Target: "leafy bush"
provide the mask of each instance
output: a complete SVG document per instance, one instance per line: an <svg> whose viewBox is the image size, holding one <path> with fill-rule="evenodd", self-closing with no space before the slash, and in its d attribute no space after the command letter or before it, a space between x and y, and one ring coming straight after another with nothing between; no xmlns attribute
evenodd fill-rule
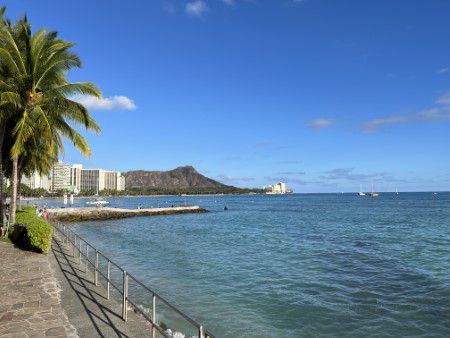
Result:
<svg viewBox="0 0 450 338"><path fill-rule="evenodd" d="M32 250L45 253L48 253L51 247L51 244L53 229L50 224L49 224L41 218L35 215L35 210L31 207L23 207L22 210L18 210L16 216L16 224L14 225L14 229L12 233L12 240L15 244L20 245Z"/></svg>

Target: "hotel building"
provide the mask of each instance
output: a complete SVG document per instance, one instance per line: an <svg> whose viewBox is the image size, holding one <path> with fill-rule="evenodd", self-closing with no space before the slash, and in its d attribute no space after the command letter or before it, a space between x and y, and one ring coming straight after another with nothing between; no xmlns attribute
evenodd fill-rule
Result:
<svg viewBox="0 0 450 338"><path fill-rule="evenodd" d="M121 191L125 190L125 179L123 175L119 172L109 171L101 169L83 169L81 172L81 191L92 191L97 193L103 190L114 190Z"/></svg>
<svg viewBox="0 0 450 338"><path fill-rule="evenodd" d="M54 192L60 190L69 190L71 186L71 168L70 164L69 164L64 163L60 161L52 167L52 191Z"/></svg>
<svg viewBox="0 0 450 338"><path fill-rule="evenodd" d="M103 190L116 190L121 191L125 190L125 179L122 173L100 169L83 169L82 164L77 164L71 165L60 161L53 166L51 183L52 191L56 191L61 189L71 191L75 193L82 191L91 191L97 193Z"/></svg>
<svg viewBox="0 0 450 338"><path fill-rule="evenodd" d="M34 172L33 174L28 177L29 176L22 176L21 183L27 186L32 189L44 189L49 192L49 180L48 175L43 174L43 175L39 174L38 172Z"/></svg>
<svg viewBox="0 0 450 338"><path fill-rule="evenodd" d="M270 185L263 187L267 194L283 194L292 193L292 190L290 190L286 189L286 184L282 182L279 182L279 183L272 185Z"/></svg>

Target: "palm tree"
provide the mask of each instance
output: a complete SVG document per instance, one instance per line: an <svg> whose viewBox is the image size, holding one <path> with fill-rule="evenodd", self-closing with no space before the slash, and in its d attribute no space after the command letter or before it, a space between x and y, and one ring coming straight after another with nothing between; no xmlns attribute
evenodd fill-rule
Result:
<svg viewBox="0 0 450 338"><path fill-rule="evenodd" d="M4 185L3 158L2 154L5 132L6 134L6 122L7 118L10 114L7 106L2 104L1 97L0 95L0 226L3 225L4 217L4 194L3 189ZM5 65L2 59L0 59L0 93L2 92L4 85L3 85L8 77L9 74L8 69ZM8 21L2 18L7 7L4 6L0 8L0 28L7 25Z"/></svg>
<svg viewBox="0 0 450 338"><path fill-rule="evenodd" d="M86 140L68 123L72 122L99 133L99 127L84 106L71 99L75 95L80 94L101 97L100 92L94 84L86 82L69 83L65 74L70 70L81 66L80 60L76 54L70 51L74 44L57 38L57 32L41 29L33 35L26 16L15 24L11 26L3 25L0 30L0 57L11 74L8 80L3 82L3 91L1 95L1 102L14 110L12 136L13 142L9 153L12 163L11 186L10 221L14 225L16 207L19 157L27 151L27 146L43 143L48 144L48 149L56 149L63 154L64 150L62 142L62 137L69 139L84 155L90 156L91 152Z"/></svg>

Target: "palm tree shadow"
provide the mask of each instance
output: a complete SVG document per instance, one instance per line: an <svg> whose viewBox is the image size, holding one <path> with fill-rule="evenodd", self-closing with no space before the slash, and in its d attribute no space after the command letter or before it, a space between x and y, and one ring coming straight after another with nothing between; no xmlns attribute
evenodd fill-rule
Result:
<svg viewBox="0 0 450 338"><path fill-rule="evenodd" d="M109 332L111 329L117 337L130 337L118 328L114 321L122 321L121 315L120 315L104 305L105 297L97 292L90 289L96 285L81 275L81 273L85 274L84 271L74 267L71 255L65 252L60 241L55 238L53 240L52 251L59 267L67 282L75 294L89 318L89 319L99 336L104 337L105 325Z"/></svg>

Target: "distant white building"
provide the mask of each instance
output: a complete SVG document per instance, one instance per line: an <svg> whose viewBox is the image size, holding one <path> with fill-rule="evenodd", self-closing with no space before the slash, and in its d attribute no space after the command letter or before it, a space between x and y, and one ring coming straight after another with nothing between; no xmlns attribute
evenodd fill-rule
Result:
<svg viewBox="0 0 450 338"><path fill-rule="evenodd" d="M29 176L22 176L21 181L21 183L27 186L31 189L44 189L49 192L49 180L48 175L44 174L40 174L37 172L35 172Z"/></svg>
<svg viewBox="0 0 450 338"><path fill-rule="evenodd" d="M97 193L103 190L115 190L120 191L125 190L125 179L123 175L119 172L109 171L101 169L83 169L81 172L81 191L92 191Z"/></svg>
<svg viewBox="0 0 450 338"><path fill-rule="evenodd" d="M53 166L51 182L52 191L56 191L62 189L77 193L81 191L91 191L97 193L103 190L125 190L125 177L119 172L110 171L102 169L83 169L82 164L75 164L71 165L60 161Z"/></svg>
<svg viewBox="0 0 450 338"><path fill-rule="evenodd" d="M81 183L82 165L80 164L74 164L70 169L70 185L74 192L77 193L82 190L81 189Z"/></svg>
<svg viewBox="0 0 450 338"><path fill-rule="evenodd" d="M64 162L60 161L54 165L52 169L52 191L65 190L69 190L71 186L71 168L70 164L62 163Z"/></svg>
<svg viewBox="0 0 450 338"><path fill-rule="evenodd" d="M118 172L117 175L117 191L124 191L125 189L125 177L122 173Z"/></svg>
<svg viewBox="0 0 450 338"><path fill-rule="evenodd" d="M286 184L282 182L279 182L279 183L272 185L264 186L263 188L266 192L268 194L283 194L292 193L292 191L288 189L286 189Z"/></svg>

